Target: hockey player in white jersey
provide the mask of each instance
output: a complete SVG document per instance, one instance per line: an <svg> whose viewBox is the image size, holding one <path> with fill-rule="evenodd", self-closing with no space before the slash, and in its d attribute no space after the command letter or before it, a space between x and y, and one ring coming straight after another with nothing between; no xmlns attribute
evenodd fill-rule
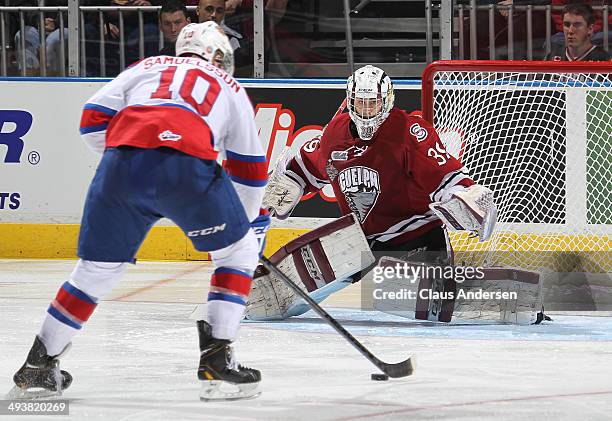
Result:
<svg viewBox="0 0 612 421"><path fill-rule="evenodd" d="M201 355L197 374L203 385L200 396L203 400L251 397L259 393L260 371L240 366L233 357L230 344L236 337L260 251L260 243L269 224L269 216L259 213L267 177L267 162L255 126L253 108L243 87L232 78L233 64L232 49L227 39L214 22L186 25L176 42L177 57L161 56L148 58L127 69L97 92L84 107L80 129L83 140L94 150L103 154L86 199L78 242L78 263L49 306L46 317L24 364L13 377L16 385L11 394L17 398L59 394L71 385L72 376L59 368L59 357L68 349L73 337L85 324L99 303L119 281L127 263L134 263L136 253L151 226L162 217L170 218L183 230L198 250L211 252L215 270L211 280L206 319L197 322ZM219 152L226 158L225 170L216 162Z"/></svg>

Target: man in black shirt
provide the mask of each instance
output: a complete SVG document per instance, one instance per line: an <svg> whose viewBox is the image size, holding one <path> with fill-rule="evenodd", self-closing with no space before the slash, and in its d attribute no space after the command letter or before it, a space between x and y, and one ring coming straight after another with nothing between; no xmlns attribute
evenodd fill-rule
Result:
<svg viewBox="0 0 612 421"><path fill-rule="evenodd" d="M182 1L176 0L167 0L162 6L159 16L160 28L164 37L164 47L159 51L158 55L175 56L175 42L182 28L191 22L185 5Z"/></svg>
<svg viewBox="0 0 612 421"><path fill-rule="evenodd" d="M607 61L611 59L610 55L607 51L600 47L592 44L591 39L593 32L593 25L595 21L593 9L589 5L583 4L569 4L563 10L563 28L565 39L565 46L555 46L549 55L546 56L546 60L565 61Z"/></svg>

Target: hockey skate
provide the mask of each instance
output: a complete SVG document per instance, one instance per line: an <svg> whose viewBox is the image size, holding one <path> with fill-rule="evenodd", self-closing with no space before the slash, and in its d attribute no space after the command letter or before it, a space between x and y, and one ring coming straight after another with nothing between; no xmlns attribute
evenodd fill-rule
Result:
<svg viewBox="0 0 612 421"><path fill-rule="evenodd" d="M260 393L259 386L261 375L258 370L245 367L237 363L232 354L232 349L228 340L216 339L212 337L212 327L204 321L197 321L200 344L200 359L198 371L198 379L203 383L199 398L204 401L221 400L237 400L257 397Z"/></svg>
<svg viewBox="0 0 612 421"><path fill-rule="evenodd" d="M56 356L49 356L45 346L38 336L36 336L34 343L23 366L16 372L13 378L15 386L7 395L7 399L33 399L54 396L61 396L63 391L69 387L72 381L72 376L66 371L60 370L59 365L59 357L67 351L69 347L68 345L61 354Z"/></svg>

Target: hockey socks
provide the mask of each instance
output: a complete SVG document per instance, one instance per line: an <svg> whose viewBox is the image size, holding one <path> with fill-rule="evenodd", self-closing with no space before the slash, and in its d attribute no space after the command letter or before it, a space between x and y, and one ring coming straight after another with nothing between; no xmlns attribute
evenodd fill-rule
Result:
<svg viewBox="0 0 612 421"><path fill-rule="evenodd" d="M252 276L247 273L234 268L224 267L220 267L215 270L211 280L211 289L208 295L208 320L213 327L212 333L215 338L233 340L237 334L240 322L242 320L248 295L251 287L252 280Z"/></svg>
<svg viewBox="0 0 612 421"><path fill-rule="evenodd" d="M46 317L38 337L39 336L46 347L49 355L57 355L65 348L72 338L89 318L97 306L97 299L87 294L83 291L75 286L70 281L66 281L59 290L55 298L48 308Z"/></svg>

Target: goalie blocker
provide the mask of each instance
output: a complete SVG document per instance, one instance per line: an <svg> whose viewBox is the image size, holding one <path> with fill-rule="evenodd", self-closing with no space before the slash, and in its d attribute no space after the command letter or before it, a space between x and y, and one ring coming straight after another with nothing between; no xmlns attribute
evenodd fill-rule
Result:
<svg viewBox="0 0 612 421"><path fill-rule="evenodd" d="M322 301L331 294L351 284L350 276L373 264L375 260L364 234L354 214L349 214L316 229L290 242L271 256L269 260L305 291L318 303ZM246 309L245 318L252 320L279 320L305 313L310 307L300 298L280 279L259 265L254 277Z"/></svg>
<svg viewBox="0 0 612 421"><path fill-rule="evenodd" d="M384 255L376 266L362 281L365 285L362 294L370 294L371 302L362 299L364 305L386 313L414 319L446 322L450 322L453 317L465 320L475 320L524 325L538 323L543 320L542 305L542 287L539 273L501 267L481 268L477 277L457 282L452 278L440 275L450 268L455 272L457 268L453 266L441 267L421 262L407 261ZM381 273L386 276L380 280ZM379 279L374 279L377 274Z"/></svg>

